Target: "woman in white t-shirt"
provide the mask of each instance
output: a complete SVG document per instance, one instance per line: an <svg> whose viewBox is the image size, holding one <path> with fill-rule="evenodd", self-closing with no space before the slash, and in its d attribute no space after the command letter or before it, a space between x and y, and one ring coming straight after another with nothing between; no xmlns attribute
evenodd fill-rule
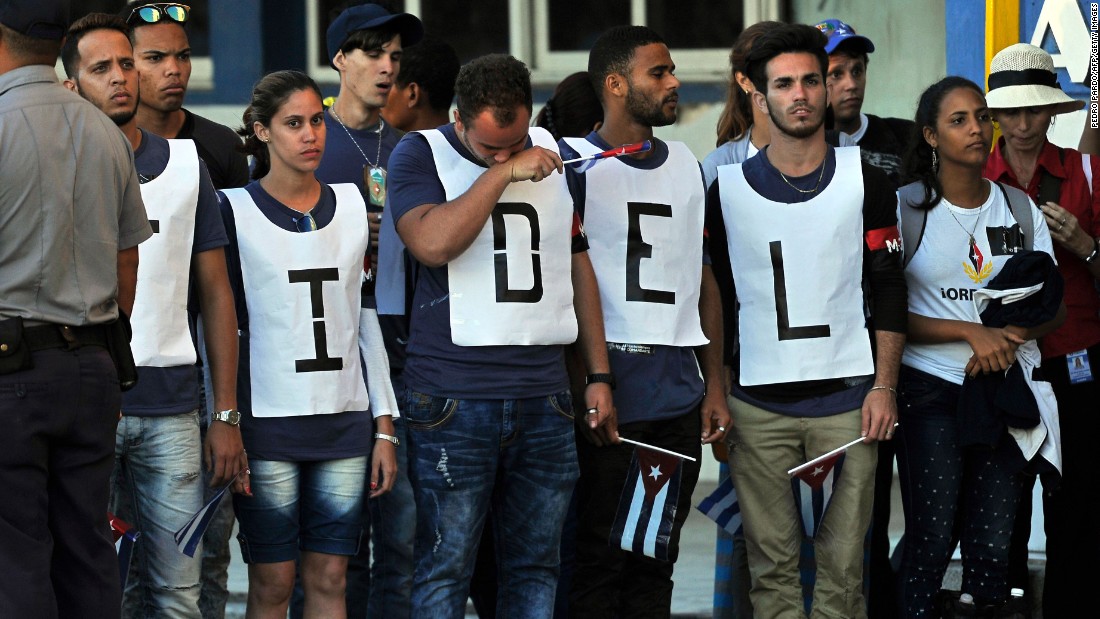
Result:
<svg viewBox="0 0 1100 619"><path fill-rule="evenodd" d="M918 238L904 238L909 292L909 331L899 383L898 459L906 526L899 592L908 618L938 617L937 596L956 538L961 542L963 557L962 592L972 597L976 606L1002 607L1008 599L1007 568L1009 540L1023 479L992 450L959 445L958 402L965 376L1006 371L1015 360L1016 348L1053 330L1064 316L1034 328L982 326L972 294L987 285L1012 255L1025 248L1022 230L1034 229L1033 249L1053 254L1051 239L1042 213L1031 205L1031 225L1019 226L1001 188L982 178L982 169L989 153L993 131L991 115L980 88L969 80L948 76L922 93L915 120L923 138L910 146L905 165L907 176L918 181L899 190L901 217L923 219ZM949 600L951 607L963 601Z"/></svg>

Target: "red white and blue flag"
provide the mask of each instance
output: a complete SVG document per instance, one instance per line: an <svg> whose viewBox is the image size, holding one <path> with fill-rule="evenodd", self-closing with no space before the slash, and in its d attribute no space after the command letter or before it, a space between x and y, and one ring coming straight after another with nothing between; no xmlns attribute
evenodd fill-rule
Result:
<svg viewBox="0 0 1100 619"><path fill-rule="evenodd" d="M679 552L672 538L682 475L681 458L648 449L635 449L609 540L610 545L672 563Z"/></svg>
<svg viewBox="0 0 1100 619"><path fill-rule="evenodd" d="M741 533L743 528L741 514L737 494L730 476L726 476L713 493L703 499L697 507L704 515L713 520L726 531L732 535L737 535Z"/></svg>
<svg viewBox="0 0 1100 619"><path fill-rule="evenodd" d="M205 532L216 513L222 499L237 478L233 479L205 504L202 508L191 517L187 523L174 534L174 539L180 552L190 557L194 557L196 550Z"/></svg>
<svg viewBox="0 0 1100 619"><path fill-rule="evenodd" d="M117 554L120 579L122 590L125 591L129 568L134 546L140 534L132 525L118 518L112 513L108 511L107 516L109 525L112 531Z"/></svg>
<svg viewBox="0 0 1100 619"><path fill-rule="evenodd" d="M597 153L563 161L562 163L569 166L575 171L582 174L604 159L639 153L648 151L652 149L652 143L649 139L642 142L625 145Z"/></svg>
<svg viewBox="0 0 1100 619"><path fill-rule="evenodd" d="M842 452L806 468L792 475L791 484L796 508L806 536L810 539L814 538L824 517L841 472L845 454Z"/></svg>

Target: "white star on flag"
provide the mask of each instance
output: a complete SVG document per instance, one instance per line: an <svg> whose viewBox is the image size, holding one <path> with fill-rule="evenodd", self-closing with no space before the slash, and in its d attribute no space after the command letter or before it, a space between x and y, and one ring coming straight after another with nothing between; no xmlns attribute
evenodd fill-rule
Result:
<svg viewBox="0 0 1100 619"><path fill-rule="evenodd" d="M814 468L812 475L815 477L820 475L824 473L825 471L824 467L819 466Z"/></svg>
<svg viewBox="0 0 1100 619"><path fill-rule="evenodd" d="M656 466L651 466L651 471L648 476L656 480L661 476L660 465Z"/></svg>

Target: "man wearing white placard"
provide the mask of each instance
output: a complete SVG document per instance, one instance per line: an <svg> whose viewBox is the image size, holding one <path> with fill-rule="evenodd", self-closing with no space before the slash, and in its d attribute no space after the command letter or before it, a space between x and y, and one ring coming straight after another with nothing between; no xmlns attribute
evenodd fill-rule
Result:
<svg viewBox="0 0 1100 619"><path fill-rule="evenodd" d="M721 167L708 195L715 269L719 284L735 290L737 304L725 307L727 320L738 319L739 358L734 363L734 385L730 403L733 425L728 439L731 471L740 499L753 585L751 597L755 611L764 617L804 617L797 561L802 536L787 470L861 436L867 440L848 449L845 465L815 539L817 578L814 594L814 616L867 617L861 590L864 540L870 521L877 440L890 439L896 417L895 386L906 325L907 307L893 187L883 173L861 162L858 148L831 148L824 140L826 37L817 30L804 25L783 25L759 37L748 57L748 72L756 88L752 103L770 115L771 145L744 163Z"/></svg>
<svg viewBox="0 0 1100 619"><path fill-rule="evenodd" d="M240 432L236 396L237 323L223 249L228 243L210 176L192 140L167 140L137 127L138 77L125 20L113 15L93 13L71 25L61 56L68 77L64 84L111 117L132 145L142 195L155 235L142 247L145 259L139 266L137 291L131 322L133 333L131 344L140 377L136 388L123 394L121 420L117 429L112 510L122 518L140 525L143 542L136 547L135 578L131 580L123 603L126 616L190 617L199 614L200 560L179 553L173 535L203 504L202 468L204 460L216 487L232 481L247 464ZM192 283L206 324L205 334L218 411L202 445L199 428L199 380L196 351L187 308Z"/></svg>
<svg viewBox="0 0 1100 619"><path fill-rule="evenodd" d="M578 533L570 605L572 617L634 616L671 607L675 541L690 509L691 495L698 477L701 442L710 443L722 439L730 422L723 382L720 298L704 247L704 184L698 161L683 143L655 140L652 127L670 124L676 120L679 81L667 46L655 31L641 26L621 26L603 33L590 52L588 70L605 112L602 126L584 138L564 138L560 144L564 157L573 158L651 139L653 148L640 154L608 159L582 173L566 170L586 226L593 265L599 282L610 363L618 384L616 399L617 418L622 435L696 458L684 461L671 532L669 562L608 545L624 483L628 482L634 448L628 445L601 445L599 441L578 440L581 476L578 486Z"/></svg>
<svg viewBox="0 0 1100 619"><path fill-rule="evenodd" d="M415 260L405 392L409 437L410 477L417 505L416 569L413 590L413 617L463 615L478 540L490 509L498 542L499 572L498 613L551 616L559 567L558 550L562 524L577 475L572 406L562 347L577 340L590 374L584 397L590 426L610 441L617 441L599 297L585 241L552 136L529 125L533 105L528 68L508 55L489 55L463 66L456 81L457 110L454 124L405 136L389 160L390 206L398 233Z"/></svg>

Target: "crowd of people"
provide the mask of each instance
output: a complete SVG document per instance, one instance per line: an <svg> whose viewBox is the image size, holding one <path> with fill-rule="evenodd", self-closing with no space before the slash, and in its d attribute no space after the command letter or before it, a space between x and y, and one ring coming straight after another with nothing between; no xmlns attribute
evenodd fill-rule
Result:
<svg viewBox="0 0 1100 619"><path fill-rule="evenodd" d="M736 488L744 530L729 537L727 588L736 600L715 617L824 618L1029 617L1032 602L1050 619L1076 616L1074 591L1088 589L1090 559L1100 540L1090 521L1097 500L1086 460L1098 399L1091 363L1100 361L1100 162L1046 139L1056 116L1084 106L1060 90L1050 54L1026 43L1002 49L991 62L987 88L953 75L927 87L908 121L862 111L874 43L839 18L812 25L763 22L747 27L731 45L728 95L713 152L700 162L685 144L653 135L677 120L680 99L674 52L651 27L618 25L598 36L584 70L563 80L535 118L529 68L511 56L493 53L462 64L442 33L427 33L417 16L356 2L331 14L324 43L340 90L329 100L303 71L278 70L259 79L236 132L183 108L191 68L187 5L143 0L73 21L63 0L11 0L0 4L0 412L14 421L0 439L0 472L10 498L0 506L0 617L224 617L232 530L248 568L248 617L463 617L470 597L481 617L668 617L680 537L707 444ZM845 452L810 544L787 471L859 437ZM1042 600L1032 600L1025 563L1035 477L1043 482L1048 570ZM887 532L895 457L906 523L895 574ZM142 532L121 581L107 512ZM189 557L177 532L206 505L200 548ZM955 547L963 553L961 591L940 588ZM814 576L809 594L799 577L809 555Z"/></svg>

